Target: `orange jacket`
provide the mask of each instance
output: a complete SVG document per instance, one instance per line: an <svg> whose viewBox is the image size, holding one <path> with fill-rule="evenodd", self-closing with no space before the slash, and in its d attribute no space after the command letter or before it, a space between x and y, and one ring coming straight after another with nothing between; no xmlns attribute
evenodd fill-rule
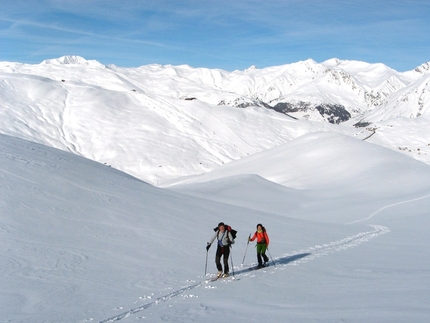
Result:
<svg viewBox="0 0 430 323"><path fill-rule="evenodd" d="M266 243L268 247L270 241L269 238L269 237L266 231L256 231L253 236L254 237L250 238L250 241L255 241L253 240L257 239L257 243Z"/></svg>

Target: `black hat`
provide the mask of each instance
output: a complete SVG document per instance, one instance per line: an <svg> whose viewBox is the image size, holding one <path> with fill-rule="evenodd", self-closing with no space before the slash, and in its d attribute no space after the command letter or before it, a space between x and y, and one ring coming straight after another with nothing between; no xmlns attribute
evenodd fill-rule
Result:
<svg viewBox="0 0 430 323"><path fill-rule="evenodd" d="M217 225L219 226L217 227L224 226L226 225L222 222L221 222Z"/></svg>

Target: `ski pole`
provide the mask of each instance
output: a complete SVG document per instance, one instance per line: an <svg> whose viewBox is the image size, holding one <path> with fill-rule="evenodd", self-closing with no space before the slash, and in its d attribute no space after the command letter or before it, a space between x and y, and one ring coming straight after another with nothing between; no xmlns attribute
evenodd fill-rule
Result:
<svg viewBox="0 0 430 323"><path fill-rule="evenodd" d="M232 270L233 278L235 278L234 270L233 259L231 253L230 251L230 254L231 264ZM231 248L231 246L229 247ZM231 251L231 249L229 250Z"/></svg>
<svg viewBox="0 0 430 323"><path fill-rule="evenodd" d="M274 266L276 268L275 262L274 262L272 257L268 248L267 249L267 250L271 259Z"/></svg>
<svg viewBox="0 0 430 323"><path fill-rule="evenodd" d="M249 240L251 236L251 234L249 234L249 238L248 239L246 248L245 252L241 266L243 266L245 259L249 243Z"/></svg>
<svg viewBox="0 0 430 323"><path fill-rule="evenodd" d="M206 276L207 272L208 257L208 252L209 248L207 248L206 258L205 267L205 275L203 276ZM209 243L208 244L209 246Z"/></svg>

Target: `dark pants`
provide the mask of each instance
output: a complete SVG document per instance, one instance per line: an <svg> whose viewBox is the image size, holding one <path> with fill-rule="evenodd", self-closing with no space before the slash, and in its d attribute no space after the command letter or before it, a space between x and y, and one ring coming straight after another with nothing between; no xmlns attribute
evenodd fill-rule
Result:
<svg viewBox="0 0 430 323"><path fill-rule="evenodd" d="M215 261L218 271L222 271L221 258L221 256L223 256L224 272L225 273L229 273L228 257L229 257L230 250L229 246L226 246L222 247L218 245L216 253Z"/></svg>
<svg viewBox="0 0 430 323"><path fill-rule="evenodd" d="M269 260L266 254L265 255L266 248L267 250L267 245L265 244L261 244L257 243L257 257L258 263L261 267L263 258L265 263L269 261Z"/></svg>

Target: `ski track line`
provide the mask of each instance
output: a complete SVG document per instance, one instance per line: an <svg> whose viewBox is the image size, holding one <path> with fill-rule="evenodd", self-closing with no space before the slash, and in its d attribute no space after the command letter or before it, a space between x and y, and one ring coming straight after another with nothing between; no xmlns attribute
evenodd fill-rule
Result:
<svg viewBox="0 0 430 323"><path fill-rule="evenodd" d="M118 321L125 318L137 313L161 302L164 302L169 300L185 292L195 288L195 287L199 286L204 282L202 281L195 284L186 286L180 289L170 293L164 296L162 296L149 303L143 305L133 309L131 309L121 314L116 316L99 322L100 323L106 323Z"/></svg>
<svg viewBox="0 0 430 323"><path fill-rule="evenodd" d="M402 201L384 206L379 209L371 214L367 217L363 219L358 220L347 223L348 224L353 224L361 222L372 219L375 215L381 212L386 209L399 205L403 204L410 203L430 197L430 194L429 194L416 198L408 200Z"/></svg>
<svg viewBox="0 0 430 323"><path fill-rule="evenodd" d="M293 265L297 265L301 263L313 260L319 257L328 255L332 253L342 251L350 248L355 247L376 237L388 233L392 231L388 228L381 225L368 225L375 229L372 231L362 232L352 236L337 241L322 245L316 245L312 247L305 250L301 250L294 252L288 257L292 259L297 258L293 261L288 261L288 258L284 257L275 259L275 265L278 260L282 265L282 259L287 260L287 264ZM299 255L303 255L304 257L298 258Z"/></svg>
<svg viewBox="0 0 430 323"><path fill-rule="evenodd" d="M390 231L387 227L379 225L369 225L375 229L371 231L361 232L353 236L347 237L341 240L321 245L316 245L307 249L296 251L291 254L287 254L282 257L275 258L269 260L270 266L267 268L258 270L264 272L292 265L298 265L329 254L345 250L357 246L378 236L390 232ZM106 323L115 322L123 319L149 308L162 302L168 301L175 297L193 289L197 287L216 282L211 282L203 279L202 281L189 285L163 296L157 298L150 302L129 310L123 313L98 322L101 323ZM236 266L237 270L232 278L227 280L221 280L227 283L244 278L255 277L255 271L250 272L248 267L245 268ZM234 276L236 276L242 277L238 279ZM252 267L256 264L251 264L250 267ZM275 268L273 265L273 261L276 266Z"/></svg>

